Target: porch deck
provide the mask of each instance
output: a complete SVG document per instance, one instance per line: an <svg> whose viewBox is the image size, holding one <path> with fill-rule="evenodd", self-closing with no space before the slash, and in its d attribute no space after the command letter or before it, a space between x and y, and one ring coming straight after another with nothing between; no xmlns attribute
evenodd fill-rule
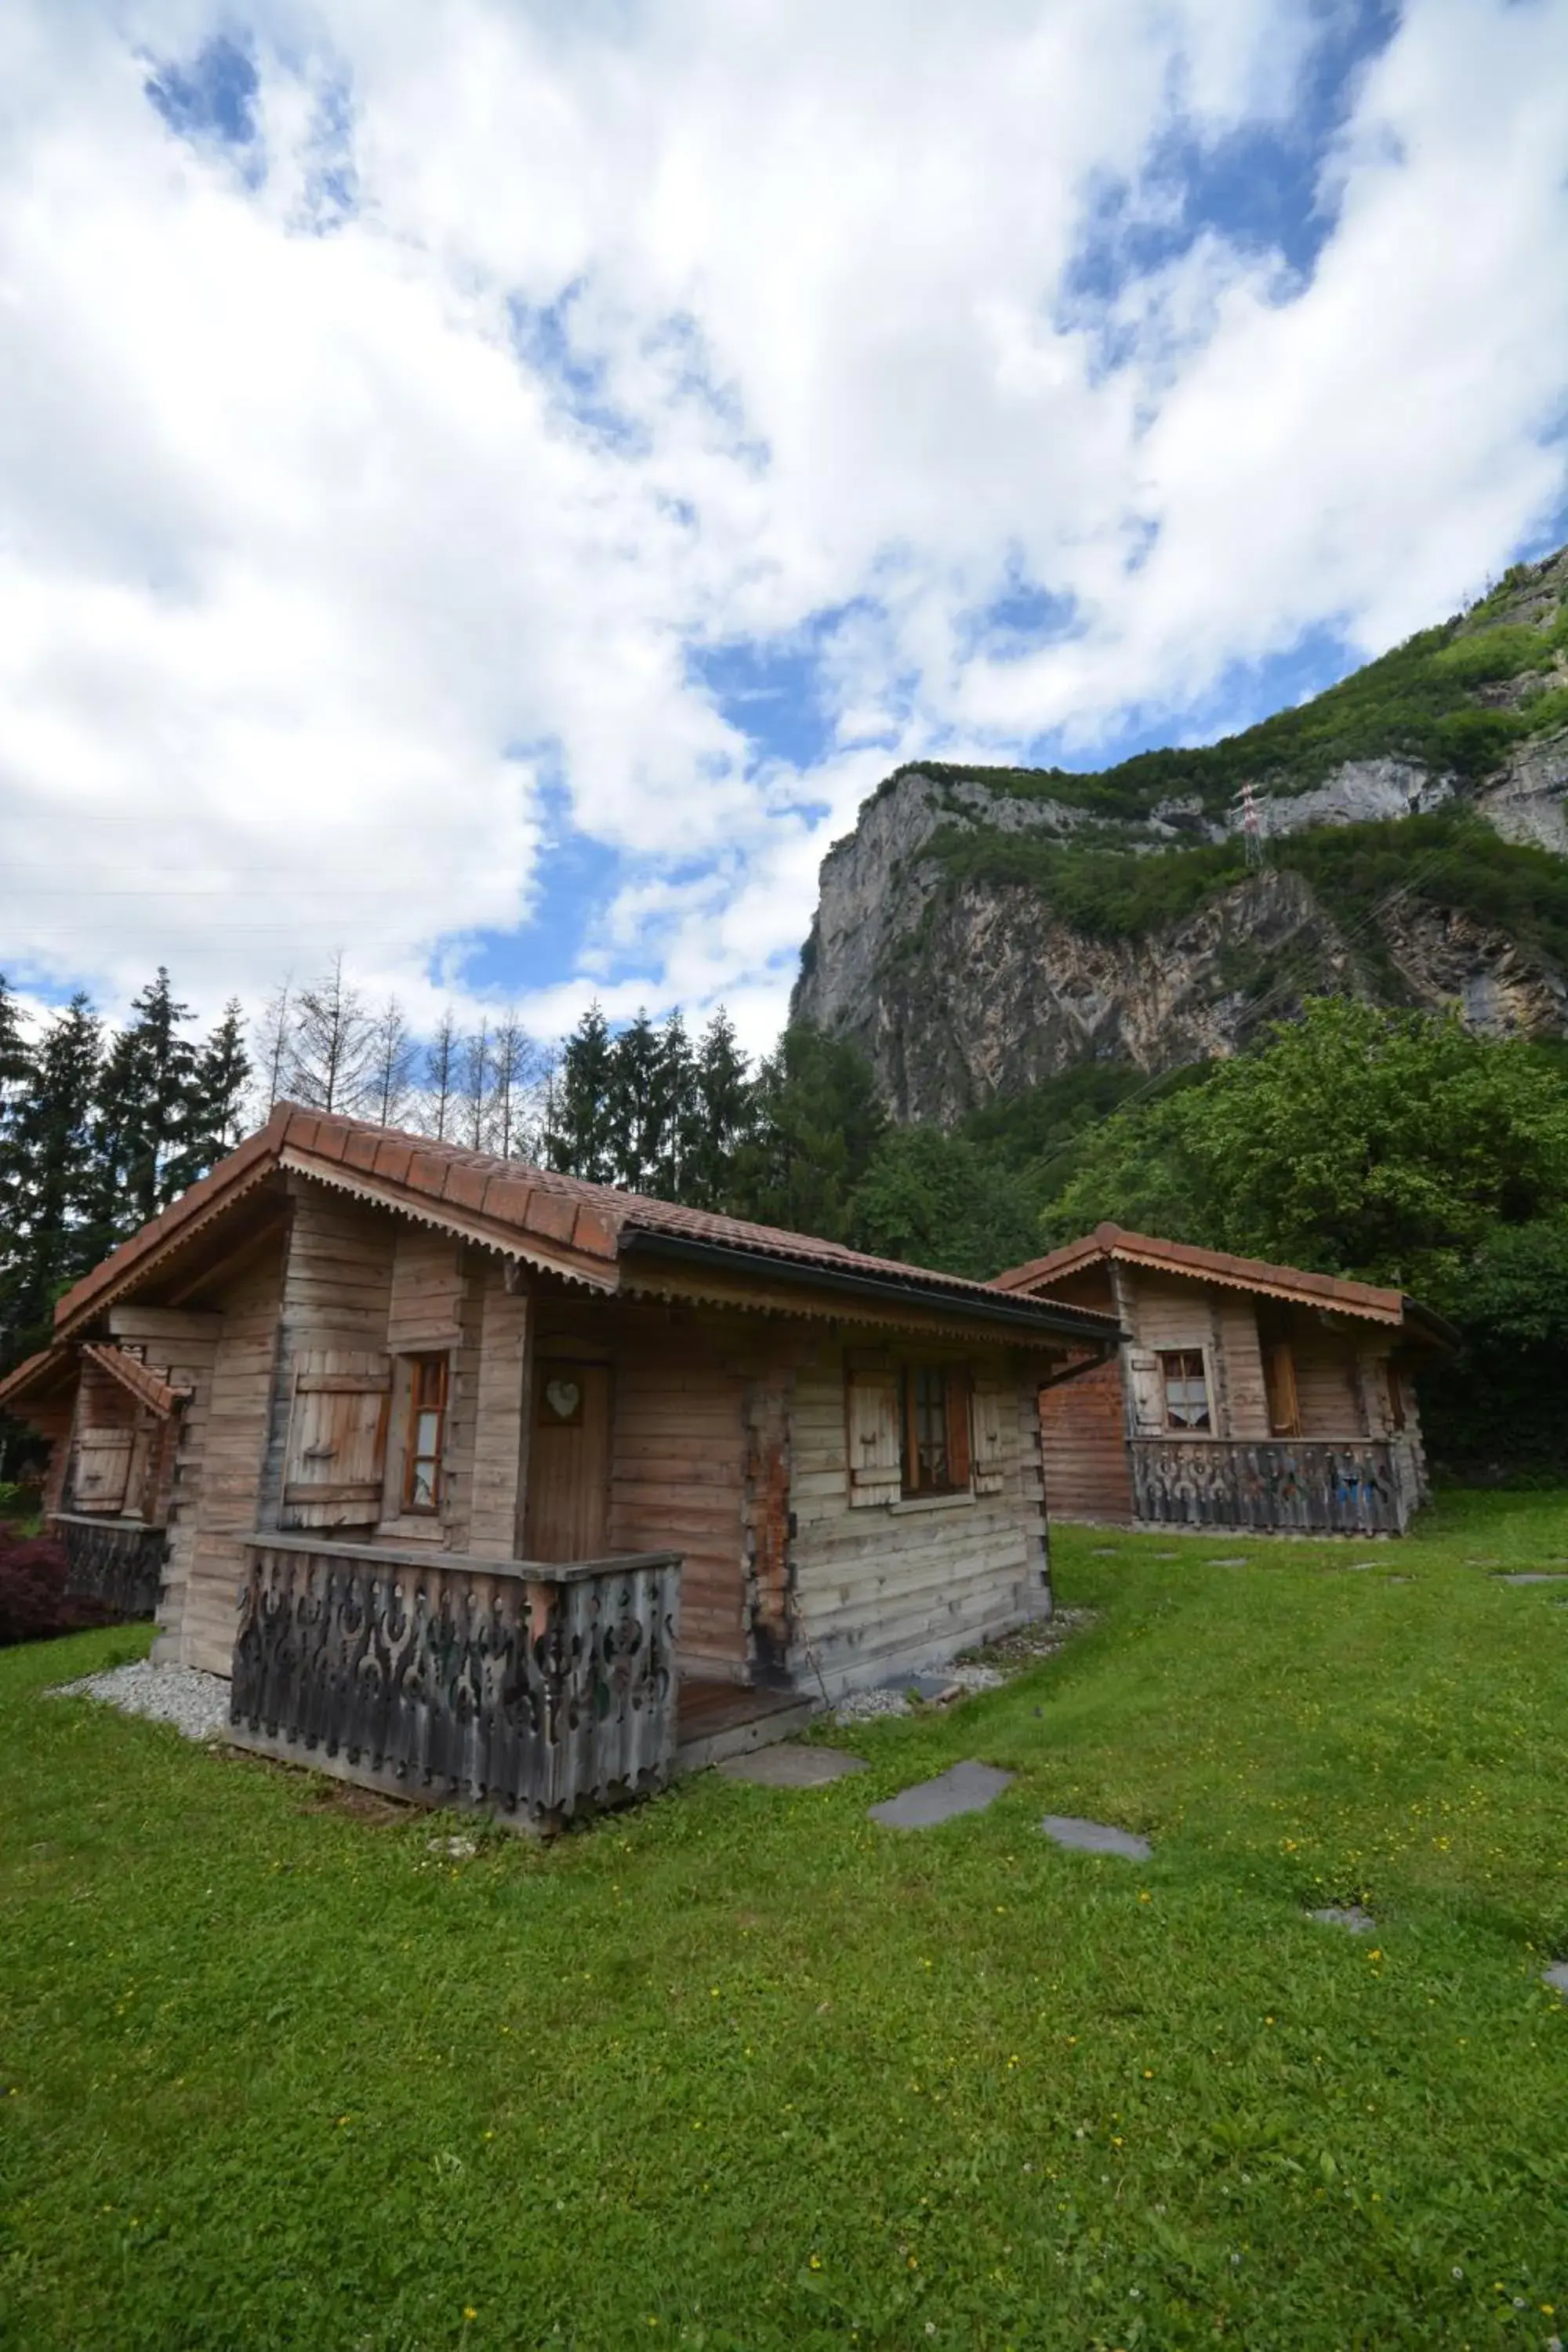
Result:
<svg viewBox="0 0 1568 2352"><path fill-rule="evenodd" d="M682 1675L678 1686L675 1771L696 1771L722 1760L792 1737L810 1721L815 1711L814 1702L798 1692L745 1686Z"/></svg>

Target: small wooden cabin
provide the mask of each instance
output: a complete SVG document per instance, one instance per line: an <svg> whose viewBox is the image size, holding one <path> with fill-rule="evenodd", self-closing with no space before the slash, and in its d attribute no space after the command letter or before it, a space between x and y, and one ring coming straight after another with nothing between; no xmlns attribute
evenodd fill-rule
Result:
<svg viewBox="0 0 1568 2352"><path fill-rule="evenodd" d="M1115 1356L1073 1382L1041 1390L1043 1465L1053 1513L1070 1519L1372 1534L1401 1534L1427 1488L1414 1380L1417 1365L1454 1341L1447 1325L1398 1291L1152 1238L1104 1223L1091 1234L995 1278L998 1289L1114 1314L1124 1337Z"/></svg>
<svg viewBox="0 0 1568 2352"><path fill-rule="evenodd" d="M794 1727L814 1703L928 1666L1051 1610L1037 1396L1041 1381L1102 1360L1117 1336L1105 1313L1026 1297L285 1104L257 1134L60 1300L53 1347L0 1384L0 1404L54 1437L47 1504L83 1586L148 1589L159 1629L154 1655L234 1676L236 1738L412 1794L497 1802L542 1821L662 1778L679 1743L689 1761Z"/></svg>

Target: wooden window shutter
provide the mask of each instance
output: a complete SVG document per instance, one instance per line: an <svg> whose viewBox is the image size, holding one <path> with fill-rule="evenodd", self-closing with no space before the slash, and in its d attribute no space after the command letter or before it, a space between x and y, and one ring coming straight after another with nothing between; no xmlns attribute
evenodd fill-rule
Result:
<svg viewBox="0 0 1568 2352"><path fill-rule="evenodd" d="M1130 1349L1126 1356L1128 1398L1133 1427L1136 1434L1158 1433L1164 1429L1165 1416L1163 1382L1158 1356L1150 1350Z"/></svg>
<svg viewBox="0 0 1568 2352"><path fill-rule="evenodd" d="M976 1386L973 1394L973 1482L976 1494L996 1494L1003 1490L1007 1456L1005 1443L1005 1410L1007 1400L1005 1392L988 1381Z"/></svg>
<svg viewBox="0 0 1568 2352"><path fill-rule="evenodd" d="M855 1507L898 1500L902 1486L902 1458L900 1381L892 1369L852 1370L847 1379L847 1428L850 1505Z"/></svg>
<svg viewBox="0 0 1568 2352"><path fill-rule="evenodd" d="M341 1349L303 1350L297 1361L287 1449L281 1518L286 1528L374 1527L382 1513L391 1374L391 1360L385 1353Z"/></svg>
<svg viewBox="0 0 1568 2352"><path fill-rule="evenodd" d="M957 1492L970 1487L972 1475L972 1452L970 1406L971 1379L967 1367L952 1367L948 1370L946 1385L947 1412L948 1481L950 1488Z"/></svg>
<svg viewBox="0 0 1568 2352"><path fill-rule="evenodd" d="M78 1439L72 1490L74 1507L84 1512L119 1513L122 1509L127 1493L134 1438L132 1428L89 1427L81 1431Z"/></svg>
<svg viewBox="0 0 1568 2352"><path fill-rule="evenodd" d="M1300 1410L1293 1352L1289 1341L1270 1346L1264 1360L1271 1434L1281 1436L1298 1436L1300 1429Z"/></svg>

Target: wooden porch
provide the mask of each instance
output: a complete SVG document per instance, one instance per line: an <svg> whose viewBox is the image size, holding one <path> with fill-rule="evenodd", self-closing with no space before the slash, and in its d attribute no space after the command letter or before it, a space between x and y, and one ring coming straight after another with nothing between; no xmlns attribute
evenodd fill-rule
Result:
<svg viewBox="0 0 1568 2352"><path fill-rule="evenodd" d="M61 1510L47 1515L47 1531L60 1543L68 1563L66 1591L70 1598L90 1599L125 1621L152 1619L156 1612L168 1547L167 1529L144 1521Z"/></svg>
<svg viewBox="0 0 1568 2352"><path fill-rule="evenodd" d="M1135 1517L1142 1523L1234 1529L1355 1534L1403 1534L1420 1499L1412 1449L1396 1442L1361 1439L1241 1441L1191 1435L1129 1441Z"/></svg>
<svg viewBox="0 0 1568 2352"><path fill-rule="evenodd" d="M578 1817L662 1789L672 1776L787 1736L809 1719L812 1705L795 1693L681 1678L677 1661L681 1555L658 1551L570 1563L503 1560L336 1542L320 1535L258 1531L247 1541L247 1570L233 1658L230 1739L237 1746L420 1803L488 1809L510 1825L545 1834Z"/></svg>

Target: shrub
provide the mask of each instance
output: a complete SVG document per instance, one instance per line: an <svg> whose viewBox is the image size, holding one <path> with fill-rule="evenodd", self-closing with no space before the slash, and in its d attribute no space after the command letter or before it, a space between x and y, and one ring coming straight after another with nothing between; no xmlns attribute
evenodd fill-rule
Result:
<svg viewBox="0 0 1568 2352"><path fill-rule="evenodd" d="M66 1597L67 1561L63 1549L53 1538L20 1537L0 1521L0 1647L79 1631L116 1622L114 1613L95 1601Z"/></svg>

